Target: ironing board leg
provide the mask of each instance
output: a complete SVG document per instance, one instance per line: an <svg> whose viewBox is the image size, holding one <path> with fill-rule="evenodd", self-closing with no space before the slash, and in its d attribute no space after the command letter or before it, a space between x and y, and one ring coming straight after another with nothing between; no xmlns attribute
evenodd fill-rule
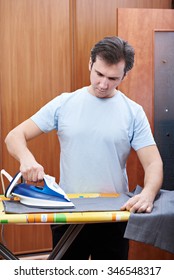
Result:
<svg viewBox="0 0 174 280"><path fill-rule="evenodd" d="M10 252L1 242L0 244L0 255L2 256L7 260L19 260L17 257L12 254L12 252Z"/></svg>
<svg viewBox="0 0 174 280"><path fill-rule="evenodd" d="M58 243L48 257L48 260L60 260L69 247L72 243L78 234L81 230L83 228L84 224L71 224L66 231Z"/></svg>

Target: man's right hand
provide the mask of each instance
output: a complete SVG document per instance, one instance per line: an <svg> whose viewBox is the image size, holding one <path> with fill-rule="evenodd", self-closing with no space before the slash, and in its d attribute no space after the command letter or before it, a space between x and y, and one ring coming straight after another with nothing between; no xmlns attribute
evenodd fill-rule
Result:
<svg viewBox="0 0 174 280"><path fill-rule="evenodd" d="M24 179L24 180L34 182L38 182L43 180L44 176L45 175L43 166L36 162L32 163L30 166L28 162L27 161L27 165L21 164L20 168L20 172L21 172Z"/></svg>

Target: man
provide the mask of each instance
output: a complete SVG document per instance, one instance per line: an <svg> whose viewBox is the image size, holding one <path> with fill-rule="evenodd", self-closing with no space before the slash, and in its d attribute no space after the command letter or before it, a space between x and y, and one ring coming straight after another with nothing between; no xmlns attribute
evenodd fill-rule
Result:
<svg viewBox="0 0 174 280"><path fill-rule="evenodd" d="M134 49L125 41L117 37L107 37L97 43L92 49L89 63L90 79L91 84L72 93L64 93L52 100L31 117L12 130L5 139L9 153L19 161L22 174L24 179L35 182L44 179L44 168L36 160L27 147L27 142L42 133L46 133L54 129L57 131L61 149L60 166L60 185L67 193L94 192L111 193L116 192L120 193L128 191L128 183L126 171L126 162L132 147L136 152L145 172L144 179L144 187L141 193L131 198L122 206L121 210L128 210L132 212L152 212L153 202L161 186L163 174L162 169L162 161L151 132L147 118L141 106L128 98L122 93L116 89L127 73L132 69L134 62ZM107 223L105 224L97 224L85 225L80 233L65 255L64 259L88 259L90 254L92 259L128 259L128 240L123 238L126 223ZM53 246L59 240L66 227L62 226L57 229L53 225Z"/></svg>

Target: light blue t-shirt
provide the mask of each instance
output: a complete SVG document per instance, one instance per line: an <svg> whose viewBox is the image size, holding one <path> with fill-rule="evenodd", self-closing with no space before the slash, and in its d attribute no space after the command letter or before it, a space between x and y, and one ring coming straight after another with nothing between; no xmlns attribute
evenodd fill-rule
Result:
<svg viewBox="0 0 174 280"><path fill-rule="evenodd" d="M118 193L128 191L128 182L126 170L126 161L132 147L135 150L151 145L155 144L147 118L141 106L131 100L119 91L111 98L106 98L102 99L89 94L87 86L72 93L64 93L55 98L43 107L34 115L31 118L43 132L47 133L52 130L56 129L59 138L61 150L60 163L60 185L66 193L100 192L109 193L118 192Z"/></svg>

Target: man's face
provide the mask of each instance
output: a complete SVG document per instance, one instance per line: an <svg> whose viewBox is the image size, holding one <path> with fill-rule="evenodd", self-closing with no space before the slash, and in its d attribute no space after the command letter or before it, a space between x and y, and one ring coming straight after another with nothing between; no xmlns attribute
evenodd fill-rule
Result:
<svg viewBox="0 0 174 280"><path fill-rule="evenodd" d="M124 76L125 61L120 61L119 63L111 65L107 64L104 60L99 57L98 56L92 66L91 59L89 63L90 77L91 85L89 88L89 92L93 95L100 98L108 98L114 96L116 92L115 89L121 82Z"/></svg>

